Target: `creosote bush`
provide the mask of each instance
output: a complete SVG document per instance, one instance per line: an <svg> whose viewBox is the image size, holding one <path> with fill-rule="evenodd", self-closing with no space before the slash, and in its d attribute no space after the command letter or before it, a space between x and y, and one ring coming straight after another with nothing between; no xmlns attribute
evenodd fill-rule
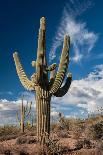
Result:
<svg viewBox="0 0 103 155"><path fill-rule="evenodd" d="M99 122L95 124L90 126L88 132L88 138L90 135L90 138L95 139L101 139L103 135L103 121Z"/></svg>
<svg viewBox="0 0 103 155"><path fill-rule="evenodd" d="M19 133L20 131L18 127L11 125L12 126L8 125L5 125L7 126L0 127L0 136L2 136L13 135L14 134L15 135Z"/></svg>
<svg viewBox="0 0 103 155"><path fill-rule="evenodd" d="M16 144L32 144L33 142L33 144L37 143L37 139L31 136L27 136L23 135L25 136L21 136L16 139Z"/></svg>

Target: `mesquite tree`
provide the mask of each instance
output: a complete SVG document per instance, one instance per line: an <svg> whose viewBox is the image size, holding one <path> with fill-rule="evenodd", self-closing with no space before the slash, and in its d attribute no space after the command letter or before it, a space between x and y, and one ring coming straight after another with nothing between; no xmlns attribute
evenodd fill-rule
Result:
<svg viewBox="0 0 103 155"><path fill-rule="evenodd" d="M39 141L41 141L43 139L41 138L44 133L50 134L50 103L52 95L57 96L55 97L60 97L64 96L67 92L70 86L72 79L72 77L70 73L67 74L67 78L63 86L61 86L63 82L67 72L69 60L69 53L70 41L70 37L67 35L64 36L64 40L62 52L60 60L60 63L58 67L58 71L56 73L56 69L57 65L55 63L49 66L47 65L46 54L46 34L45 23L45 19L43 16L40 20L40 27L39 31L38 42L37 57L36 61L32 61L32 66L36 68L36 72L31 76L31 80L29 80L24 71L19 59L18 54L16 51L13 55L16 67L17 73L22 84L27 90L34 91L36 92L35 97L36 95L36 100L37 120L37 136ZM48 75L49 73L50 71L50 76Z"/></svg>

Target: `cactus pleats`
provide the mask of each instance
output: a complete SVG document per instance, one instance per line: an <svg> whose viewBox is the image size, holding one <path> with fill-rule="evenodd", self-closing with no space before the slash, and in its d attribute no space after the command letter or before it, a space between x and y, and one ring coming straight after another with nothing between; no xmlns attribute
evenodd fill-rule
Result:
<svg viewBox="0 0 103 155"><path fill-rule="evenodd" d="M21 64L18 56L17 53L14 53L14 59L16 67L17 73L22 84L26 89L31 91L35 91L36 101L37 121L37 136L39 141L43 143L45 143L45 133L49 135L48 136L49 138L50 130L50 110L51 108L50 103L52 95L54 95L58 97L64 96L67 92L70 86L72 79L72 77L69 73L69 76L67 76L67 79L63 87L61 87L67 72L69 61L69 53L70 43L70 39L68 35L65 35L64 40L62 52L60 62L57 73L56 74L56 69L57 65L55 63L49 66L47 65L46 54L46 22L44 17L43 16L40 20L40 26L38 40L37 57L36 61L32 61L32 67L35 67L36 69L36 73L33 73L32 77L31 75L31 80L28 79L25 73ZM50 80L48 77L50 71Z"/></svg>

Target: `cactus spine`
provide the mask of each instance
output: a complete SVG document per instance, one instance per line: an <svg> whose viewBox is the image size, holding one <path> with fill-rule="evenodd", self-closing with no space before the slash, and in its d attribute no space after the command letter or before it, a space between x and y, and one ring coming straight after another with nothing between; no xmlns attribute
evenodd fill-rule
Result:
<svg viewBox="0 0 103 155"><path fill-rule="evenodd" d="M72 77L70 73L67 76L67 78L65 83L64 86L61 87L67 72L69 61L69 55L70 39L68 35L65 35L64 40L64 42L61 57L60 62L57 73L56 72L56 67L57 65L55 63L49 66L47 65L46 54L46 34L45 23L45 19L43 16L40 20L40 27L39 31L38 42L37 57L36 61L32 61L32 67L35 67L36 69L36 73L35 73L31 76L31 80L28 79L24 71L19 59L18 54L16 51L13 55L16 67L17 72L20 80L22 84L27 90L34 91L36 92L36 100L37 120L37 136L39 141L40 141L44 140L40 137L44 137L42 135L46 133L49 135L50 133L50 102L52 95L59 97L60 97L64 96L67 92L69 88L71 83ZM48 79L48 74L50 71L50 79Z"/></svg>
<svg viewBox="0 0 103 155"><path fill-rule="evenodd" d="M17 111L17 116L16 114L17 118L17 119L19 122L22 134L24 132L25 122L25 121L29 115L30 115L32 102L31 101L29 108L28 105L28 100L26 106L24 106L23 100L23 96L22 99L20 111L20 118L19 120L19 115Z"/></svg>

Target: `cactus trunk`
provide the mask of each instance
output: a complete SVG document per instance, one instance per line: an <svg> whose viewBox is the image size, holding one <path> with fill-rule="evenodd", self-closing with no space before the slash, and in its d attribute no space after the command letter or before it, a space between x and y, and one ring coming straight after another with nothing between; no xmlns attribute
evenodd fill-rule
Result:
<svg viewBox="0 0 103 155"><path fill-rule="evenodd" d="M13 55L16 66L17 72L19 77L22 84L27 90L34 91L36 92L36 98L37 118L37 136L39 141L45 143L45 137L49 137L50 131L50 101L52 96L61 97L65 95L67 93L71 83L72 79L72 75L69 73L67 76L66 82L65 82L63 86L62 85L64 80L67 73L68 66L69 62L69 55L70 41L70 37L67 35L65 35L64 40L62 52L60 60L60 62L57 72L56 69L57 65L55 63L49 66L48 67L46 56L46 22L44 17L43 16L40 20L40 26L38 39L37 58L35 62L33 59L32 63L32 67L35 67L35 73L31 76L31 80L29 79L28 78L24 71L24 70L20 62L17 52L16 51ZM46 132L48 136L44 136L46 135ZM49 79L49 75L50 73L50 77Z"/></svg>
<svg viewBox="0 0 103 155"><path fill-rule="evenodd" d="M23 134L24 130L24 108L23 104L23 100L22 98L21 111L21 123L20 121L21 127L21 131Z"/></svg>
<svg viewBox="0 0 103 155"><path fill-rule="evenodd" d="M45 134L48 134L49 136L50 130L50 102L51 96L50 98L49 91L47 90L42 89L44 88L38 87L36 91L36 100L37 116L37 136L39 141L43 141Z"/></svg>

